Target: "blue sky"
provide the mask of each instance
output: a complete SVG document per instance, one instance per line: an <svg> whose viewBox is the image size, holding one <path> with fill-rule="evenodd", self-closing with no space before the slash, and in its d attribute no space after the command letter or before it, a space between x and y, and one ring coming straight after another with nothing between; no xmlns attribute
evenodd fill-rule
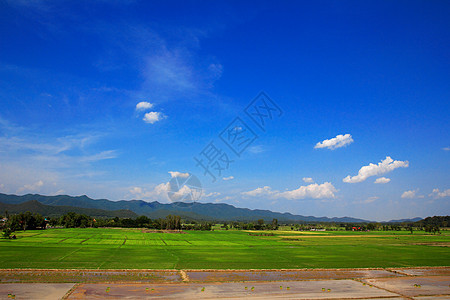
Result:
<svg viewBox="0 0 450 300"><path fill-rule="evenodd" d="M229 203L238 207L258 208L313 216L351 216L380 221L398 218L449 214L450 183L450 86L450 3L445 1L258 1L257 5L252 1L70 1L12 0L0 3L0 192L19 194L29 193L83 195L99 198L171 202L167 196L168 182L189 173L197 176L205 190L201 202ZM281 110L266 118L263 130L244 112L263 90ZM219 174L211 161L210 170L215 172L216 182L195 161L211 142L231 161ZM219 136L229 138L228 129L237 131L244 151L238 157ZM249 130L253 131L255 140L245 143ZM246 125L232 123L238 116Z"/></svg>

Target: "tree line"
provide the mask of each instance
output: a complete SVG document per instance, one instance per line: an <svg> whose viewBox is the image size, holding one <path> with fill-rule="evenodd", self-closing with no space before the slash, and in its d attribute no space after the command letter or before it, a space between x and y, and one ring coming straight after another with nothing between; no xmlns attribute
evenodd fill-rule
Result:
<svg viewBox="0 0 450 300"><path fill-rule="evenodd" d="M211 230L216 223L212 222L189 220L182 220L181 216L173 215L169 215L164 218L152 219L145 216L141 216L136 218L95 218L82 214L70 212L58 218L44 218L41 214L28 212L10 215L6 211L4 217L0 216L1 221L0 226L4 237L14 237L13 233L16 231L27 230L42 230L48 227L81 228L95 227L146 228L160 230ZM440 233L440 228L445 228L449 226L450 222L450 216L434 216L415 222L393 223L331 223L301 224L297 223L293 224L279 224L278 220L274 219L270 222L265 222L262 218L256 221L246 222L240 222L236 221L228 222L224 222L221 226L222 229L251 230L277 230L281 225L290 227L291 230L337 230L360 231L372 231L376 230L389 231L393 231L406 230L412 232L418 230L423 230L432 234Z"/></svg>
<svg viewBox="0 0 450 300"><path fill-rule="evenodd" d="M14 237L13 233L16 231L35 230L43 230L49 227L51 228L60 227L68 228L109 227L134 228L144 228L162 230L210 230L214 224L211 222L183 221L180 216L173 215L169 215L164 218L152 219L145 216L141 216L134 219L114 217L115 218L94 218L86 215L70 212L58 218L45 218L41 215L37 213L32 213L28 212L10 215L5 211L5 217L0 217L3 221L0 225L4 237L9 238Z"/></svg>
<svg viewBox="0 0 450 300"><path fill-rule="evenodd" d="M12 215L10 215L6 212L4 220L7 220L0 224L2 228L2 233L5 238L15 238L14 231L24 230L46 229L46 223L45 219L42 215L35 213L28 212Z"/></svg>
<svg viewBox="0 0 450 300"><path fill-rule="evenodd" d="M255 222L237 222L239 221L225 222L221 227L227 230L231 228L241 230L278 230L279 226L278 220L275 217L271 222L265 223L264 219L259 219Z"/></svg>

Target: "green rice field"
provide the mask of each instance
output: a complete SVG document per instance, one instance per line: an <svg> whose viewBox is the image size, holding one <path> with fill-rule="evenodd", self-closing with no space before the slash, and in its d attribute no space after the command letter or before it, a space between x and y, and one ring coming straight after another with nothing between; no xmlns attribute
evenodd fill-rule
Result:
<svg viewBox="0 0 450 300"><path fill-rule="evenodd" d="M274 236L263 236L259 234L273 232L225 231L190 231L185 234L146 232L140 229L79 228L75 229L50 229L39 231L16 232L17 240L0 239L0 268L85 269L286 269L309 268L352 268L446 266L450 266L450 236L446 230L439 235L432 235L421 232L410 233L405 231L399 232L315 232L273 231Z"/></svg>

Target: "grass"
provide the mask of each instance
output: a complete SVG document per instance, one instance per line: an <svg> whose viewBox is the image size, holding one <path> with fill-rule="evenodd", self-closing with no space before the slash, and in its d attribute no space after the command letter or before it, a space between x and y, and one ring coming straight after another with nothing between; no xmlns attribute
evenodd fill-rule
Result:
<svg viewBox="0 0 450 300"><path fill-rule="evenodd" d="M85 269L284 269L307 268L350 268L444 266L450 266L450 235L445 231L440 235L431 235L416 231L413 235L406 231L398 232L322 232L315 234L285 231L280 232L274 231L274 236L255 236L243 231L189 232L185 234L157 233L144 233L138 229L122 229L89 228L85 229L52 229L40 231L17 232L17 240L0 239L0 268Z"/></svg>

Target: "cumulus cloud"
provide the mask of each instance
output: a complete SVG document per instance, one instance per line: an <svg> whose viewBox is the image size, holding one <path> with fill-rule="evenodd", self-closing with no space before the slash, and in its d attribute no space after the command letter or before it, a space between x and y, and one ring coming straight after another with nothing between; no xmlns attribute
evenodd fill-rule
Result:
<svg viewBox="0 0 450 300"><path fill-rule="evenodd" d="M169 171L169 173L174 180L170 180L165 186L165 191L172 202L187 201L195 201L201 198L203 193L203 189L194 182L194 185L190 180L192 175L189 173L184 173L176 171ZM212 197L212 194L208 195Z"/></svg>
<svg viewBox="0 0 450 300"><path fill-rule="evenodd" d="M39 191L40 189L44 184L45 183L41 180L38 181L32 184L27 184L17 190L17 193L20 193L25 191L32 192Z"/></svg>
<svg viewBox="0 0 450 300"><path fill-rule="evenodd" d="M161 200L165 201L169 200L167 194L167 193L169 189L169 183L161 183L149 189L140 187L131 187L129 191L132 196L138 199L147 200L157 200L161 201Z"/></svg>
<svg viewBox="0 0 450 300"><path fill-rule="evenodd" d="M136 106L136 110L139 111L147 110L152 108L153 106L153 104L145 101L141 101L143 102L139 102Z"/></svg>
<svg viewBox="0 0 450 300"><path fill-rule="evenodd" d="M285 198L283 199L295 200L309 198L317 199L330 198L335 198L335 194L337 190L330 182L326 182L320 185L316 183L305 186L301 186L297 189L294 190L281 192L276 190L272 190L269 186L265 186L261 188L257 188L254 190L242 193L243 195L255 197L256 196L265 196L274 199Z"/></svg>
<svg viewBox="0 0 450 300"><path fill-rule="evenodd" d="M327 148L332 150L346 146L350 144L354 141L352 138L351 134L346 134L344 135L337 135L336 137L322 141L317 143L314 148L316 149L323 148Z"/></svg>
<svg viewBox="0 0 450 300"><path fill-rule="evenodd" d="M416 196L417 190L409 190L402 193L401 198L410 198L408 199L416 198Z"/></svg>
<svg viewBox="0 0 450 300"><path fill-rule="evenodd" d="M165 116L162 113L158 112L149 112L144 115L143 121L150 124L153 124L163 119L164 119Z"/></svg>
<svg viewBox="0 0 450 300"><path fill-rule="evenodd" d="M356 183L365 181L368 177L381 175L388 172L392 171L397 168L404 167L409 167L409 161L394 161L391 157L387 156L384 160L377 164L370 163L368 166L364 166L359 170L358 175L354 176L348 176L343 179L343 182L350 183Z"/></svg>
<svg viewBox="0 0 450 300"><path fill-rule="evenodd" d="M169 191L171 199L172 200L176 202L176 201L180 201L186 198L187 197L189 197L189 199L193 199L193 196L192 196L195 192L196 191L192 189L186 185L183 185L182 187L175 191L171 190Z"/></svg>
<svg viewBox="0 0 450 300"><path fill-rule="evenodd" d="M390 178L382 177L378 178L377 178L374 183L379 184L385 184L390 182L391 180Z"/></svg>
<svg viewBox="0 0 450 300"><path fill-rule="evenodd" d="M433 189L432 193L428 196L431 196L435 198L439 198L450 197L450 189L445 190L441 192L438 188L434 189Z"/></svg>
<svg viewBox="0 0 450 300"><path fill-rule="evenodd" d="M303 179L302 180L306 183L312 183L315 181L310 177L303 177Z"/></svg>
<svg viewBox="0 0 450 300"><path fill-rule="evenodd" d="M272 195L275 193L277 193L277 191L272 191L270 187L268 186L263 186L265 187L256 188L255 190L244 192L242 192L243 195L250 196L265 196Z"/></svg>
<svg viewBox="0 0 450 300"><path fill-rule="evenodd" d="M155 111L151 111L144 114L143 121L150 124L153 124L159 121L160 121L166 117L163 113ZM141 112L141 111L145 111L151 109L154 105L151 103L144 101L140 102L136 105L136 111Z"/></svg>
<svg viewBox="0 0 450 300"><path fill-rule="evenodd" d="M188 173L184 173L176 171L169 171L169 175L170 174L172 178L178 177L179 178L187 178L191 175Z"/></svg>
<svg viewBox="0 0 450 300"><path fill-rule="evenodd" d="M234 176L230 176L228 177L223 177L223 180L226 181L233 180L234 178Z"/></svg>
<svg viewBox="0 0 450 300"><path fill-rule="evenodd" d="M334 198L336 190L334 186L329 182L324 183L320 185L316 183L305 186L300 186L298 189L290 191L286 191L279 194L279 197L288 199L293 200L297 199L312 198L316 199L327 198Z"/></svg>
<svg viewBox="0 0 450 300"><path fill-rule="evenodd" d="M138 195L142 194L142 188L140 187L132 187L129 191L130 193L134 195Z"/></svg>

